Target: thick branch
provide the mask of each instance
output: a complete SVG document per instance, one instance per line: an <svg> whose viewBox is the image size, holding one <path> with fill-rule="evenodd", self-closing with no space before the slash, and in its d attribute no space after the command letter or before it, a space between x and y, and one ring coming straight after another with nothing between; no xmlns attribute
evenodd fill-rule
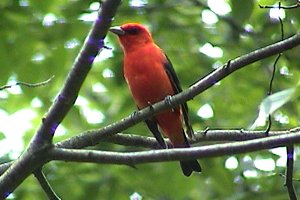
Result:
<svg viewBox="0 0 300 200"><path fill-rule="evenodd" d="M291 130L283 131L270 131L268 135L265 134L265 131L259 131L225 130L216 130L200 131L195 134L195 141L190 141L191 143L196 144L201 142L214 141L220 141L224 142L235 141L241 141L262 138L280 135L285 135L293 133L300 131L300 128L296 128ZM117 144L121 145L130 146L141 147L155 149L161 148L154 137L148 137L137 135L128 134L124 134L118 133L120 134L113 135L102 139L102 142L108 142ZM0 164L0 175L3 174L12 163L13 162L6 163ZM54 147L63 148L67 148L61 144L63 143L57 143ZM88 132L93 132L97 135L98 130L93 130ZM93 138L90 139L93 140ZM86 133L81 133L84 134Z"/></svg>
<svg viewBox="0 0 300 200"><path fill-rule="evenodd" d="M93 62L95 58L104 45L104 39L108 30L111 25L112 19L120 2L120 0L116 1L105 1L101 6L97 20L94 23L87 37L81 50L73 64L72 69L69 73L64 85L62 89L49 110L40 127L32 141L30 147L34 149L36 145L40 148L41 145L51 143L56 129L68 112L75 102L77 98L80 89L87 75L91 68Z"/></svg>
<svg viewBox="0 0 300 200"><path fill-rule="evenodd" d="M214 141L214 142L219 141L225 142L226 141L242 141L279 135L285 135L291 133L296 132L300 130L300 128L290 129L292 130L280 131L270 131L268 135L263 131L258 131L236 130L218 130L198 131L195 135L195 141L190 140L190 143L196 144L201 142ZM109 136L107 137L103 137L100 142L108 142L126 146L132 146L148 148L155 149L161 148L154 137L149 137L138 135L127 134L117 133L119 134ZM73 137L70 143L80 143L82 138L81 136L86 134L93 135L98 135L100 130L89 130L91 131L84 132L80 134L75 134L79 137ZM56 147L69 148L69 143L65 146L65 141L55 144ZM95 144L97 143L95 138L91 137L90 141ZM167 143L169 141L166 139Z"/></svg>
<svg viewBox="0 0 300 200"><path fill-rule="evenodd" d="M11 161L4 163L0 164L0 175L1 175L12 165L13 161Z"/></svg>
<svg viewBox="0 0 300 200"><path fill-rule="evenodd" d="M123 153L102 151L90 150L80 150L68 149L54 148L48 151L48 155L50 160L56 160L80 162L87 162L107 164L119 164L130 165L132 166L138 164L154 162L170 161L192 159L197 159L220 156L237 154L272 148L289 145L297 143L300 143L300 132L296 132L287 135L283 135L275 136L270 137L232 143L222 144L209 145L198 147L175 149L154 150L141 152Z"/></svg>
<svg viewBox="0 0 300 200"><path fill-rule="evenodd" d="M0 178L0 199L3 199L7 196L31 173L47 161L42 155L47 148L51 145L54 134L56 129L73 105L76 99L81 86L90 69L94 59L103 45L103 40L106 35L107 31L111 24L112 19L121 0L107 0L101 4L102 7L96 20L78 56L75 61L63 87L34 137L30 143L29 147L23 155L16 161L12 165Z"/></svg>

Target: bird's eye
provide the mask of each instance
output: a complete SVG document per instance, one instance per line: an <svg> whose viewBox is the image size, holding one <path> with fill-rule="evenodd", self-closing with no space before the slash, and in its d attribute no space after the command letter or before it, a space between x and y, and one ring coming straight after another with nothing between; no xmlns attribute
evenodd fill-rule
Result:
<svg viewBox="0 0 300 200"><path fill-rule="evenodd" d="M126 29L126 33L131 35L135 35L139 33L139 29L134 27L132 28L131 28L127 30Z"/></svg>

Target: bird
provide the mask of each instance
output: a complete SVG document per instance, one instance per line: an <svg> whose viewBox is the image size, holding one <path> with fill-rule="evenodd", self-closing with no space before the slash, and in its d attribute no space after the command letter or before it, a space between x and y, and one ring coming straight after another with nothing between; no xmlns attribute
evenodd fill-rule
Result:
<svg viewBox="0 0 300 200"><path fill-rule="evenodd" d="M163 100L182 91L179 80L169 59L162 49L155 43L149 30L143 25L139 23L125 23L124 25L111 27L109 31L117 35L124 54L123 70L124 76L138 109L142 109L155 103ZM165 110L158 113L151 118L144 120L149 129L153 134L159 144L163 148L168 148L161 134L161 131L165 137L168 137L171 143L174 148L188 148L190 145L187 139L183 125L183 120L186 127L186 131L189 137L193 136L193 130L189 120L187 103L184 103L179 106L172 109ZM181 168L185 176L190 176L194 172L201 172L202 170L200 165L197 160L182 160L180 163Z"/></svg>

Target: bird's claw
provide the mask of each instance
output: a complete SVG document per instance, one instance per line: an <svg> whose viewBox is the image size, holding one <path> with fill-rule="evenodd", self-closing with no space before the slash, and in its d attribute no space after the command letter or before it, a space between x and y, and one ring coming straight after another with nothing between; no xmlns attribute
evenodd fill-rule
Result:
<svg viewBox="0 0 300 200"><path fill-rule="evenodd" d="M169 95L167 95L164 100L165 102L168 106L172 106L172 97Z"/></svg>
<svg viewBox="0 0 300 200"><path fill-rule="evenodd" d="M130 114L130 118L133 119L137 117L138 113L138 111L135 111Z"/></svg>
<svg viewBox="0 0 300 200"><path fill-rule="evenodd" d="M167 95L164 100L166 104L170 107L172 106L172 96L168 95ZM175 111L173 107L172 110L173 113Z"/></svg>
<svg viewBox="0 0 300 200"><path fill-rule="evenodd" d="M152 103L148 101L147 103L149 107L150 110L153 111L153 104Z"/></svg>

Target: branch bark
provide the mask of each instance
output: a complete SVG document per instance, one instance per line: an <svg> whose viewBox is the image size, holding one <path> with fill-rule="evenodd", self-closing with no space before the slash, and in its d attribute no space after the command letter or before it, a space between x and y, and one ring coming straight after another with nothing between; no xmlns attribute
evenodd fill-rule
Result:
<svg viewBox="0 0 300 200"><path fill-rule="evenodd" d="M43 120L40 127L30 143L28 148L10 167L0 178L0 199L4 199L29 175L39 167L48 161L43 155L45 155L45 151L52 145L52 139L56 129L73 105L78 95L80 89L90 69L94 59L99 52L99 51L103 46L104 42L103 41L110 26L113 17L120 2L120 0L107 0L102 3L99 12L97 20L94 23L82 48L75 61L63 87L47 114Z"/></svg>
<svg viewBox="0 0 300 200"><path fill-rule="evenodd" d="M163 110L172 108L192 99L224 78L235 71L255 62L293 48L300 44L300 34L296 34L296 35L281 41L259 49L252 52L248 54L244 55L232 60L223 66L217 69L198 81L187 89L182 92L175 95L167 101L164 100L138 111L136 111L129 116L119 121L109 125L101 129L96 133L92 131L84 134L78 135L61 142L58 146L64 146L64 148L73 148L78 149L86 147L95 145L105 137L121 132L134 125L145 120L146 119Z"/></svg>
<svg viewBox="0 0 300 200"><path fill-rule="evenodd" d="M272 136L289 134L295 132L300 131L300 128L294 128L294 129L283 131L270 131L268 135L263 131L258 131L236 130L217 130L199 131L195 133L195 140L190 140L190 144L196 144L202 142L212 141L216 142L220 141L223 142L238 141L242 141L261 138ZM155 138L151 137L141 136L143 134L136 135L120 133L106 137L103 137L101 140L97 141L96 138L90 137L91 143L96 144L100 142L108 142L126 146L145 147L143 148L159 149L160 147ZM78 143L82 142L82 136L88 134L92 136L101 133L101 129L99 130L92 130L84 132L79 134L75 134L76 136L69 140L63 141L56 144L55 143L55 147L64 148L72 148L76 149ZM167 144L169 139L166 139Z"/></svg>
<svg viewBox="0 0 300 200"><path fill-rule="evenodd" d="M54 191L51 186L47 180L47 179L42 170L43 169L39 169L34 172L34 175L38 181L45 192L49 200L61 200L58 196Z"/></svg>
<svg viewBox="0 0 300 200"><path fill-rule="evenodd" d="M281 131L270 131L268 135L265 134L265 131L255 131L233 130L218 130L200 131L195 134L195 141L190 141L191 143L196 144L211 141L215 142L219 141L223 143L225 142L238 141L242 141L263 138L267 138L272 136L285 135L297 132L300 132L300 128L296 128L291 130ZM108 142L121 145L128 146L140 147L154 149L160 149L159 145L154 137L149 137L137 135L127 134L123 134L119 133L119 134L114 135L104 138L99 142ZM4 173L13 162L11 162L0 164L0 175ZM70 146L65 146L61 143L57 143L54 147L59 149L60 148L64 149ZM92 130L87 132L93 132L97 135L98 130ZM168 144L168 140L166 139L166 140ZM78 139L80 140L80 136ZM93 140L93 138L90 139ZM76 143L76 141L73 142ZM81 133L84 134L86 133ZM72 138L75 139L77 138Z"/></svg>
<svg viewBox="0 0 300 200"><path fill-rule="evenodd" d="M139 152L124 153L92 150L82 150L55 148L49 150L47 155L50 160L55 160L79 162L86 162L106 164L113 164L128 165L132 166L138 164L155 162L196 159L228 155L238 154L284 146L288 146L296 143L300 143L300 133L298 132L291 133L287 135L281 135L264 138L250 140L231 143L221 144L207 145L199 147L185 148L172 149L154 150Z"/></svg>

